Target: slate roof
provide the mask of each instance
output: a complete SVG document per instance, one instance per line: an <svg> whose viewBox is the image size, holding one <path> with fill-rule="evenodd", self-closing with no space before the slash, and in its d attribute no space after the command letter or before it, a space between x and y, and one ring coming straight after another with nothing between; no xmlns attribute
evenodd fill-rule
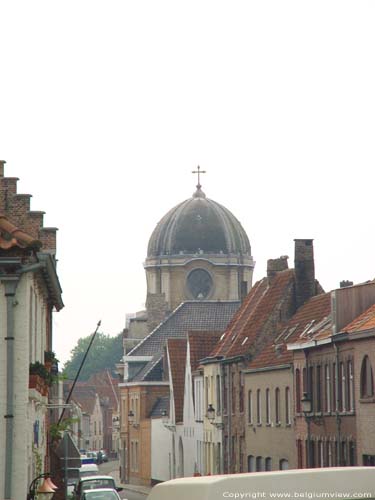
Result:
<svg viewBox="0 0 375 500"><path fill-rule="evenodd" d="M150 413L150 417L158 418L162 416L163 411L165 411L168 416L169 412L169 396L162 396L164 397L159 397L155 403Z"/></svg>
<svg viewBox="0 0 375 500"><path fill-rule="evenodd" d="M158 352L162 351L167 339L172 338L184 338L189 331L197 330L202 331L206 330L211 331L224 331L240 304L240 301L186 301L178 306L165 321L157 327L134 348L130 351L129 356L153 356Z"/></svg>
<svg viewBox="0 0 375 500"><path fill-rule="evenodd" d="M348 333L361 332L367 331L375 328L375 303L345 327L343 330Z"/></svg>
<svg viewBox="0 0 375 500"><path fill-rule="evenodd" d="M227 358L249 354L258 340L269 324L270 319L277 307L278 309L283 301L290 299L292 293L294 293L294 269L288 269L283 271L278 272L272 280L264 278L256 283L247 296L215 348L209 357L222 356Z"/></svg>
<svg viewBox="0 0 375 500"><path fill-rule="evenodd" d="M133 382L138 381L158 381L162 380L163 370L163 350L153 356L152 360L145 365L132 379Z"/></svg>
<svg viewBox="0 0 375 500"><path fill-rule="evenodd" d="M198 185L197 190L193 196L173 208L159 221L150 238L148 246L147 256L171 255L204 253L209 254L232 254L251 255L250 243L246 233L238 220L228 209L216 202L206 197Z"/></svg>
<svg viewBox="0 0 375 500"><path fill-rule="evenodd" d="M331 293L325 293L313 297L297 310L296 314L284 325L280 329L277 336L259 353L249 365L250 369L262 368L276 366L291 363L293 358L293 352L287 350L287 344L291 343L306 342L312 339L321 338L332 335L331 298Z"/></svg>
<svg viewBox="0 0 375 500"><path fill-rule="evenodd" d="M187 339L167 339L167 345L169 356L171 376L171 384L173 389L175 412L175 422L178 423L183 421L184 386L185 378L186 361Z"/></svg>
<svg viewBox="0 0 375 500"><path fill-rule="evenodd" d="M32 248L39 249L42 245L42 243L20 229L12 223L9 220L6 216L0 214L0 249L7 250L14 247L25 248Z"/></svg>

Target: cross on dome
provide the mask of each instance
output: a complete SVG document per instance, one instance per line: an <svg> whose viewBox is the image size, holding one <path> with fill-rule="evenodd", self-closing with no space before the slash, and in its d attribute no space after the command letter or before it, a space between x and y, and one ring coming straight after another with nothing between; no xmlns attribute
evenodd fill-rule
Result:
<svg viewBox="0 0 375 500"><path fill-rule="evenodd" d="M200 174L203 174L207 172L203 170L201 171L200 167L198 164L197 170L191 172L194 174L197 174L198 176L198 182L197 186L196 186L198 190L202 187L200 183Z"/></svg>

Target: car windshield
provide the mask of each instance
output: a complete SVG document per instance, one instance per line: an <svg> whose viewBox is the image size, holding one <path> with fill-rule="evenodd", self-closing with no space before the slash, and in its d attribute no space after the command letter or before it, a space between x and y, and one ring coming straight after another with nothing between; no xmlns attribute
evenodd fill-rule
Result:
<svg viewBox="0 0 375 500"><path fill-rule="evenodd" d="M84 500L118 500L118 495L113 491L102 491L104 492L96 491L89 492L85 492Z"/></svg>
<svg viewBox="0 0 375 500"><path fill-rule="evenodd" d="M87 490L101 488L115 488L115 483L113 479L108 478L104 479L105 478L101 479L97 478L99 479L95 479L84 481L82 481L82 490L86 491Z"/></svg>

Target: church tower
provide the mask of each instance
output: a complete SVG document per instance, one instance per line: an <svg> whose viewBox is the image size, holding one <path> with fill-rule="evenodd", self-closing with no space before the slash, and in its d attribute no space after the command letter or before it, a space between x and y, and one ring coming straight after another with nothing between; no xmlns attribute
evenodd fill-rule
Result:
<svg viewBox="0 0 375 500"><path fill-rule="evenodd" d="M171 209L159 222L150 237L145 265L147 284L147 297L146 301L148 332L155 327L172 311L181 303L188 300L208 300L212 301L229 300L241 300L251 288L254 265L249 240L246 233L238 220L227 208L206 197L200 182L200 174L205 173L199 169L193 173L199 174L195 193L191 197Z"/></svg>

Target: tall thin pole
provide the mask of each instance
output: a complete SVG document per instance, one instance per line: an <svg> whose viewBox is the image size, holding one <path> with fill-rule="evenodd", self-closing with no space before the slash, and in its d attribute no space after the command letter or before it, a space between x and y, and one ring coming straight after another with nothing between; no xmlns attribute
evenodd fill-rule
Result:
<svg viewBox="0 0 375 500"><path fill-rule="evenodd" d="M78 381L79 376L90 349L97 333L98 329L99 328L101 324L101 319L97 324L96 330L93 334L88 347L82 360L79 368L71 388L67 398L65 402L66 406L69 402L71 397L75 386L77 381ZM59 418L57 426L58 426L61 422L65 412L65 407L64 407Z"/></svg>

